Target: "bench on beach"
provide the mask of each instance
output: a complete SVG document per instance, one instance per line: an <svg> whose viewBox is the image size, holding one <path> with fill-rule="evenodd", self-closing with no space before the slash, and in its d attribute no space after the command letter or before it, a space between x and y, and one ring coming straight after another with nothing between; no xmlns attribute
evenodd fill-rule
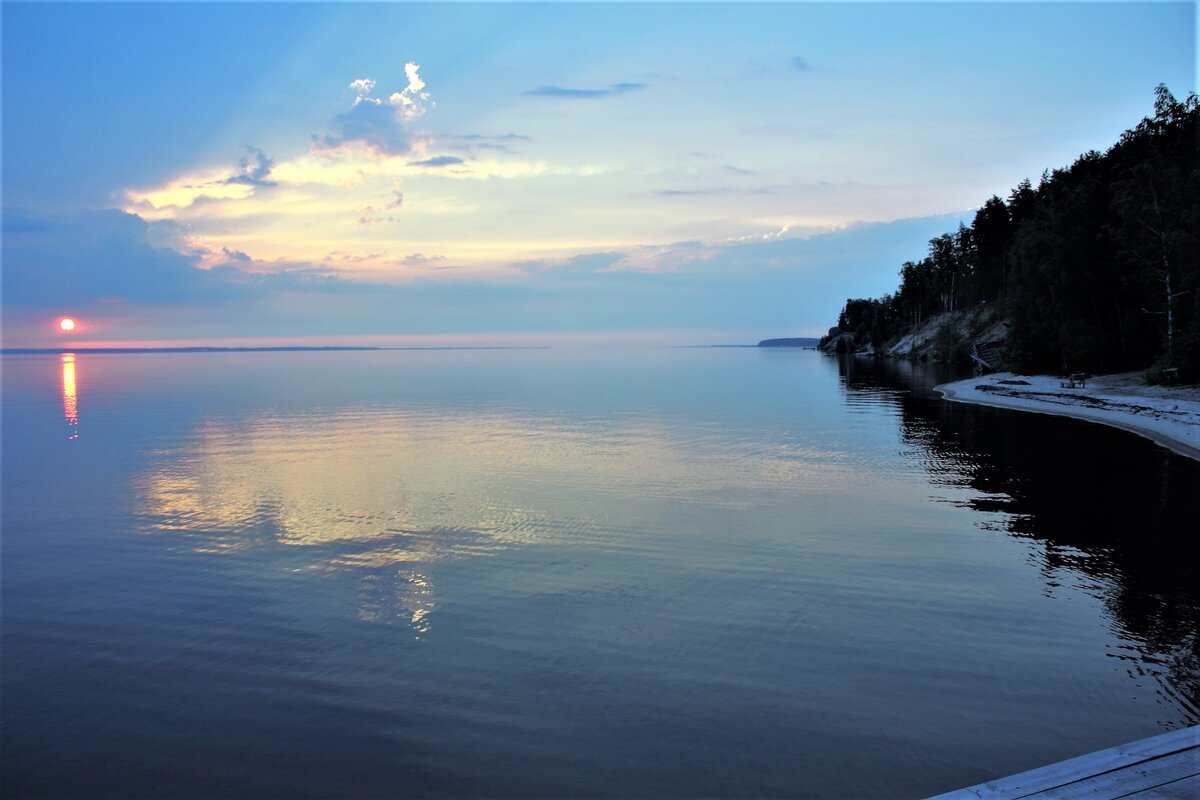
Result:
<svg viewBox="0 0 1200 800"><path fill-rule="evenodd" d="M1061 388L1067 388L1071 389L1078 388L1086 388L1087 373L1074 373L1060 383Z"/></svg>

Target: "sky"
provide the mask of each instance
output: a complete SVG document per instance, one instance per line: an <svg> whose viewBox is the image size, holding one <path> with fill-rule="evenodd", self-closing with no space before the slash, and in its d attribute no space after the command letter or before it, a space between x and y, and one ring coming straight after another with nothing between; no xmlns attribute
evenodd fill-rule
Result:
<svg viewBox="0 0 1200 800"><path fill-rule="evenodd" d="M378 345L728 344L825 333L846 299L894 291L901 263L923 257L929 239L954 228L986 200L1094 149L1103 150L1152 111L1154 86L1164 82L1180 99L1196 89L1196 5L1182 3L352 4L2 3L3 346ZM78 322L70 334L57 328L64 315Z"/></svg>

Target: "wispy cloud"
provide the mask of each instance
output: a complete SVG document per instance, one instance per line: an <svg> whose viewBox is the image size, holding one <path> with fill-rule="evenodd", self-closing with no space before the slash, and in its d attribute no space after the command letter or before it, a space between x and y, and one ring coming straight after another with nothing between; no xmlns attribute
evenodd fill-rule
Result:
<svg viewBox="0 0 1200 800"><path fill-rule="evenodd" d="M408 162L409 167L442 168L466 163L463 159L455 156L442 155L433 157L420 161Z"/></svg>
<svg viewBox="0 0 1200 800"><path fill-rule="evenodd" d="M666 189L655 191L655 195L664 197L687 196L695 196L725 194L729 193L731 190L725 187L717 187L719 188L699 189Z"/></svg>
<svg viewBox="0 0 1200 800"><path fill-rule="evenodd" d="M532 141L530 137L509 132L501 135L463 134L439 135L438 140L439 145L457 151L473 155L476 150L487 150L509 154L516 154L518 145Z"/></svg>
<svg viewBox="0 0 1200 800"><path fill-rule="evenodd" d="M642 90L648 88L648 84L632 82L621 82L605 88L576 88L547 85L541 86L524 92L525 95L531 96L573 99L600 99Z"/></svg>

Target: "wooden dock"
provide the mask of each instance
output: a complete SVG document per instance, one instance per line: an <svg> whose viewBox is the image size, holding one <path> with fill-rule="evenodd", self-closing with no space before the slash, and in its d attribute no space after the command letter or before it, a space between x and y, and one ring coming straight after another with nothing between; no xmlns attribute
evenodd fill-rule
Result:
<svg viewBox="0 0 1200 800"><path fill-rule="evenodd" d="M1097 800L1168 798L1200 799L1200 726L1195 726L1067 760L1029 771L939 795L929 800L1015 800L1019 798L1036 798L1040 800L1082 798Z"/></svg>

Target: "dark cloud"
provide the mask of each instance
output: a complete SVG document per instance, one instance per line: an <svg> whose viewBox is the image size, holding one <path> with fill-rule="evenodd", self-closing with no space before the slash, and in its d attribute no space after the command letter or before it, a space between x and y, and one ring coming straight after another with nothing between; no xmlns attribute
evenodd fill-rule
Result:
<svg viewBox="0 0 1200 800"><path fill-rule="evenodd" d="M3 287L5 304L19 306L53 306L66 303L73 305L103 299L139 301L202 301L226 294L228 287L211 273L197 268L195 258L168 247L151 244L150 225L138 216L110 209L82 212L72 218L45 221L49 229L37 230L9 228L10 215L5 212L3 249L4 261Z"/></svg>
<svg viewBox="0 0 1200 800"><path fill-rule="evenodd" d="M248 145L246 154L239 161L239 173L220 182L226 184L241 184L267 187L277 185L267 179L275 164L261 149Z"/></svg>
<svg viewBox="0 0 1200 800"><path fill-rule="evenodd" d="M555 86L541 86L523 93L528 96L550 97L572 99L599 99L641 90L649 87L644 83L623 82L612 85L606 88L586 89Z"/></svg>
<svg viewBox="0 0 1200 800"><path fill-rule="evenodd" d="M794 70L804 72L812 69L806 60L801 56L798 55L789 60L789 64Z"/></svg>
<svg viewBox="0 0 1200 800"><path fill-rule="evenodd" d="M330 271L303 264L273 264L270 274L246 269L254 260L245 252L221 248L223 261L207 269L200 267L202 258L213 254L182 244L174 222L151 222L117 209L87 210L68 217L48 219L17 208L3 213L3 295L6 308L59 308L65 306L80 309L124 303L209 306L244 298L260 296L277 289L328 289L339 281Z"/></svg>
<svg viewBox="0 0 1200 800"><path fill-rule="evenodd" d="M46 233L54 230L57 226L51 221L36 215L25 209L19 208L4 209L2 218L3 230L4 235Z"/></svg>
<svg viewBox="0 0 1200 800"><path fill-rule="evenodd" d="M409 162L407 166L434 168L440 168L464 164L464 159L453 156L443 155L434 157L421 161Z"/></svg>
<svg viewBox="0 0 1200 800"><path fill-rule="evenodd" d="M380 154L391 155L406 155L411 152L417 137L405 128L403 117L397 107L386 103L360 102L348 111L333 118L329 124L333 131L330 135L313 137L314 147L319 150L335 149L343 145L355 143L365 145Z"/></svg>

